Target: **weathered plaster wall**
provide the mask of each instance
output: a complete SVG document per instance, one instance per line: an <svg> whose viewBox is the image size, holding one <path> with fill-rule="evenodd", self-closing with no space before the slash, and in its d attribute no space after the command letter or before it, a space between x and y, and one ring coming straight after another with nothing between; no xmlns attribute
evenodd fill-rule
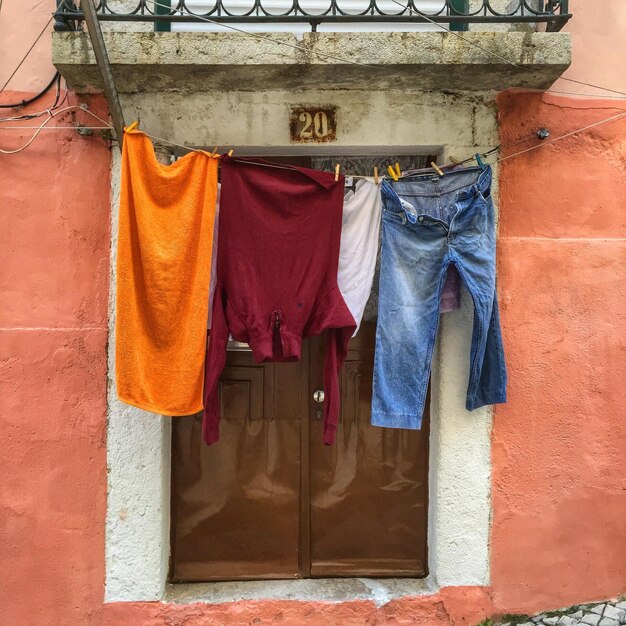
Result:
<svg viewBox="0 0 626 626"><path fill-rule="evenodd" d="M568 78L606 87L626 93L626 73L624 69L624 42L626 38L626 3L613 0L569 0L569 6L573 17L568 23L565 29L572 34L572 47L573 63L563 76ZM601 97L611 94L593 88L559 79L551 89L592 94Z"/></svg>
<svg viewBox="0 0 626 626"><path fill-rule="evenodd" d="M105 457L107 306L108 283L110 150L98 140L81 138L73 131L44 132L27 150L15 155L0 155L0 384L0 623L13 626L87 624L101 609L104 579L104 520L106 499L106 461ZM2 131L0 145L4 149L19 147L33 132L29 131ZM30 95L10 90L2 94L0 102L13 102ZM50 106L51 98L31 105L30 111Z"/></svg>
<svg viewBox="0 0 626 626"><path fill-rule="evenodd" d="M227 625L232 626L266 625L295 626L377 626L381 625L406 626L474 626L491 614L492 607L489 593L481 587L460 587L443 589L437 595L400 599L378 608L372 601L358 601L338 603L318 602L297 602L281 600L258 602L239 602L219 605L193 604L135 603L117 603L104 605L104 623L108 626L168 626L172 625L199 626Z"/></svg>
<svg viewBox="0 0 626 626"><path fill-rule="evenodd" d="M56 4L55 0L3 0L0 9L0 86L5 84L17 65L24 57L29 49L46 25L55 9ZM28 93L24 98L41 90L53 77L55 70L51 58L51 32L44 32L24 61L21 67L6 87L12 90L21 90ZM50 22L48 31L53 30Z"/></svg>
<svg viewBox="0 0 626 626"><path fill-rule="evenodd" d="M115 386L115 293L121 156L117 149L112 152L111 237L111 262L109 306L107 449L108 483L106 519L106 572L105 601L134 599L157 600L163 597L169 562L170 444L170 419L124 404L118 399Z"/></svg>
<svg viewBox="0 0 626 626"><path fill-rule="evenodd" d="M499 278L502 317L509 372L509 402L495 410L493 437L493 523L491 547L491 568L495 605L508 610L537 611L617 595L626 591L626 421L623 414L626 403L626 223L623 216L626 205L626 118L501 163ZM552 96L503 94L499 99L502 143L506 144L534 127L549 126L553 137L626 111L626 102L577 100Z"/></svg>

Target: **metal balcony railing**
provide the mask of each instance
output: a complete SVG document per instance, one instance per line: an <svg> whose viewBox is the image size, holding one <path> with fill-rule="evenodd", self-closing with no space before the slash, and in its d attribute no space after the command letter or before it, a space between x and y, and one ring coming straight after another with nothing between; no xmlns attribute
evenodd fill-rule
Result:
<svg viewBox="0 0 626 626"><path fill-rule="evenodd" d="M494 25L528 23L546 23L546 31L559 31L572 15L568 11L568 0L511 0L507 2L500 0L134 0L97 0L97 15L101 21L142 22L155 22L155 30L170 30L172 24L201 22L246 24L251 23L309 23L314 32L321 23L380 23L441 24L455 31L467 30L470 24ZM54 29L58 31L76 30L84 15L74 0L57 0Z"/></svg>

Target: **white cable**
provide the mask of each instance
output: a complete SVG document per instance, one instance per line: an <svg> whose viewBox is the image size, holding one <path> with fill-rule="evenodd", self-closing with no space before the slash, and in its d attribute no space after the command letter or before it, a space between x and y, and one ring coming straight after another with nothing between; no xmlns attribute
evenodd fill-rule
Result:
<svg viewBox="0 0 626 626"><path fill-rule="evenodd" d="M19 153L29 147L39 134L44 128L48 122L52 120L54 116L50 116L41 124L33 135L28 142L19 148L12 150L8 150L0 149L0 153L8 155Z"/></svg>
<svg viewBox="0 0 626 626"><path fill-rule="evenodd" d="M592 94L580 92L575 92L563 91L550 89L548 90L539 91L538 93L549 94L560 94L578 96L604 100L609 99L622 100L626 100L626 96L610 95L604 95Z"/></svg>
<svg viewBox="0 0 626 626"><path fill-rule="evenodd" d="M624 112L599 121L557 137L549 141L545 141L537 145L497 159L494 163L498 163L505 160L518 156L554 143L560 140L574 135L595 127L626 117L626 112ZM78 106L70 106L58 112L54 115L45 120L43 124L38 127L36 132L26 144L20 148L13 151L6 151L0 149L0 153L7 154L13 154L21 151L30 145L42 130L52 130L57 128L70 129L77 129L81 127L53 127L45 128L47 123L53 118L65 111L72 109L79 109L91 114L106 125L102 127L84 127L82 128L105 129L114 129L111 125L106 124L104 120L90 111ZM199 151L196 149L161 138L159 138L144 132L144 134L153 139L177 146L187 150ZM351 175L346 173L345 176L363 177L359 175ZM382 172L380 178L388 178ZM27 128L29 127L17 127L12 128ZM500 149L506 149L506 146Z"/></svg>
<svg viewBox="0 0 626 626"><path fill-rule="evenodd" d="M226 23L220 22L192 13L181 8L168 6L152 0L145 0L157 7L165 8L180 14L192 17L197 19L214 25L232 30L256 39L269 41L275 44L282 45L327 59L333 59L341 62L371 69L387 69L353 61L326 53L316 51L306 47L292 44L238 28Z"/></svg>
<svg viewBox="0 0 626 626"><path fill-rule="evenodd" d="M196 14L179 7L173 7L151 0L145 0L157 7L168 9L173 12L189 16L202 21L247 35L257 39L269 41L276 44L283 45L327 58L338 60L343 62L373 69L388 70L379 66L373 66L352 61L324 53L314 51L308 48L284 42L247 31L243 29ZM469 44L481 50L491 56L505 62L513 67L527 71L532 71L528 67L520 65L474 42L467 39L458 33L431 19L423 13L419 13L426 21ZM559 79L618 94L623 98L626 98L626 93L616 90L560 76ZM392 0L394 3L413 14L412 8L396 0ZM582 94L571 92L555 92L558 93L593 97L593 94ZM616 98L619 96L607 96L606 97ZM604 96L594 96L600 99Z"/></svg>
<svg viewBox="0 0 626 626"><path fill-rule="evenodd" d="M0 149L0 154L5 154L9 155L18 153L29 147L40 133L52 119L70 110L75 110L77 109L89 114L108 126L106 121L91 111L78 105L72 105L58 110L53 113L50 113L49 117L40 125L30 139L22 146L13 150L8 150Z"/></svg>
<svg viewBox="0 0 626 626"><path fill-rule="evenodd" d="M498 54L493 52L482 46L466 38L457 32L453 31L442 24L431 19L422 13L418 14L426 20L426 21L467 43L481 50L491 56L505 62L513 67L527 71L532 71L532 68L520 65ZM617 94L626 97L626 92L624 92L565 77L561 76L557 79L574 83ZM396 4L401 7L408 10L412 15L412 9L407 5L402 4L399 0L391 0ZM569 92L560 92L564 94ZM601 98L601 95L596 97Z"/></svg>
<svg viewBox="0 0 626 626"><path fill-rule="evenodd" d="M538 145L525 149L504 157L499 158L496 162L500 162L514 157L531 151L554 143L559 140L566 138L579 133L606 123L626 117L626 111L617 115L599 121L578 129L557 137L549 141L545 141Z"/></svg>
<svg viewBox="0 0 626 626"><path fill-rule="evenodd" d="M45 128L45 130L106 130L113 129L113 127L109 125L105 126L87 126L80 125L76 126L54 126ZM31 130L40 129L42 126L21 126L0 126L0 130Z"/></svg>

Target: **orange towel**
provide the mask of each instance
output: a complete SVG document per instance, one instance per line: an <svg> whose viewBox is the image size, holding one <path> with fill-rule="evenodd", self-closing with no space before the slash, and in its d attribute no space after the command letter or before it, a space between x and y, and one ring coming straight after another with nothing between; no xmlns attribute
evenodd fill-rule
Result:
<svg viewBox="0 0 626 626"><path fill-rule="evenodd" d="M134 130L124 132L121 179L117 265L116 339L116 376L118 397L125 403L159 414L172 416L192 414L203 410L202 396L213 232L217 187L217 157L205 152L191 152L167 167L157 161L152 143L144 133Z"/></svg>

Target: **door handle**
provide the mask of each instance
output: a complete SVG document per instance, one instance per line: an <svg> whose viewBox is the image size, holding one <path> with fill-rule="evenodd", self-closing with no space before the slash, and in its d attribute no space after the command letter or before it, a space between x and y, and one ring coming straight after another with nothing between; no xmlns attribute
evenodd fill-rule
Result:
<svg viewBox="0 0 626 626"><path fill-rule="evenodd" d="M313 393L313 398L316 403L321 404L324 402L325 396L324 390L320 389L316 389ZM321 420L323 416L322 407L318 406L315 412L315 420Z"/></svg>

